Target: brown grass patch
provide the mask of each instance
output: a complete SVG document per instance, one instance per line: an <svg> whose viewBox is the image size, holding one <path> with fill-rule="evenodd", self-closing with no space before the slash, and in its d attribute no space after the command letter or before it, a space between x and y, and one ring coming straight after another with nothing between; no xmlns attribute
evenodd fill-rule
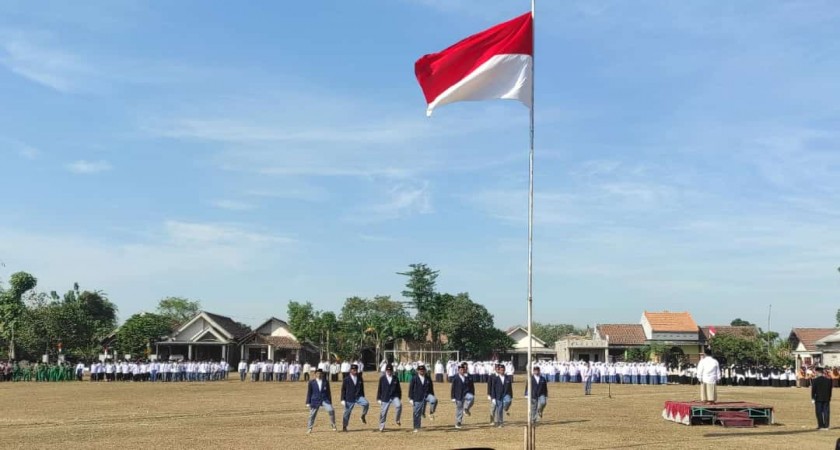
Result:
<svg viewBox="0 0 840 450"><path fill-rule="evenodd" d="M448 384L436 385L439 394L443 393L435 422L425 419L423 433L411 434L411 409L405 400L401 428L396 428L391 411L385 434L375 433L379 409L373 400L367 426L360 423L359 410L354 410L349 433L331 432L323 409L310 436L306 435L305 383L257 383L228 381L205 383L0 383L0 448L248 448L276 448L297 449L336 446L342 448L405 448L413 445L432 450L477 447L509 449L522 448L523 430L527 414L523 383L516 383L516 397L506 427L500 430L489 426L489 402L481 394L462 430L454 430L454 407L448 398ZM720 400L741 400L775 405L777 425L743 429L702 426L689 427L662 420L661 411L665 399L688 400L699 397L699 388L683 386L615 386L609 399L606 385L593 385L593 396L583 396L580 384L549 384L550 397L544 420L537 430L538 448L609 449L702 449L747 449L832 448L840 432L815 432L816 423L808 390L792 388L719 388ZM342 409L337 400L340 385L332 383L339 429ZM367 381L368 400L376 393L375 381ZM479 395L486 390L478 386Z"/></svg>

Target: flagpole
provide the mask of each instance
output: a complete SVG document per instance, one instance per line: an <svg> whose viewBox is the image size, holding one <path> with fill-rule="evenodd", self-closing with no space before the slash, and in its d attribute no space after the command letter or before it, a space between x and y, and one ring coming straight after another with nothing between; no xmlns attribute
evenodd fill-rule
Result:
<svg viewBox="0 0 840 450"><path fill-rule="evenodd" d="M533 227L534 205L534 128L535 106L534 102L535 68L535 6L535 0L531 0L532 30L532 47L530 109L530 131L529 136L530 140L529 161L529 198L528 221L528 270L527 303L528 337L528 349L526 375L528 379L528 419L526 431L526 450L535 450L535 431L533 421L531 404L533 396L533 364L532 345L533 341L532 330L533 279Z"/></svg>

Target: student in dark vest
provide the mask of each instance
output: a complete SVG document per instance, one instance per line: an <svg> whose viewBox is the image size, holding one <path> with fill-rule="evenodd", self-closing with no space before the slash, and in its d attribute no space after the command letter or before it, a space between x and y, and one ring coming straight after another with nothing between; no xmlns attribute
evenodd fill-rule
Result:
<svg viewBox="0 0 840 450"><path fill-rule="evenodd" d="M817 376L811 381L811 398L812 402L815 406L815 411L819 430L829 431L830 422L830 404L832 393L832 381L826 377L822 367L817 367L816 372Z"/></svg>
<svg viewBox="0 0 840 450"><path fill-rule="evenodd" d="M543 416L543 412L547 403L548 392L546 379L541 375L540 366L534 366L531 381L534 394L530 398L531 417L532 423L538 422ZM526 384L525 397L529 398L528 394L527 381Z"/></svg>
<svg viewBox="0 0 840 450"><path fill-rule="evenodd" d="M328 381L324 378L322 368L315 371L315 379L309 382L307 391L306 404L310 410L307 430L307 434L311 433L319 410L322 407L329 413L331 430L336 431L335 416L334 409L332 405L330 385Z"/></svg>
<svg viewBox="0 0 840 450"><path fill-rule="evenodd" d="M394 374L392 365L388 363L384 374L380 377L377 395L377 400L380 407L380 415L379 432L384 431L388 410L393 405L395 409L395 421L397 426L401 426L401 414L402 410L401 397L401 386L399 380Z"/></svg>
<svg viewBox="0 0 840 450"><path fill-rule="evenodd" d="M502 428L504 424L504 415L506 412L509 416L509 410L513 396L512 387L512 375L505 375L505 367L502 363L497 365L497 375L491 378L489 382L489 397L493 413L494 423L498 428Z"/></svg>
<svg viewBox="0 0 840 450"><path fill-rule="evenodd" d="M451 395L452 401L456 403L455 418L455 428L460 429L463 422L463 417L466 412L467 417L471 415L470 410L473 405L475 397L475 388L472 380L467 373L467 363L462 363L458 368L458 372L451 380Z"/></svg>
<svg viewBox="0 0 840 450"><path fill-rule="evenodd" d="M421 427L421 418L425 417L425 410L428 403L429 408L429 418L434 421L434 415L438 402L434 394L434 385L431 379L427 374L426 366L422 364L418 366L416 374L412 378L409 387L409 401L413 409L413 431L418 433Z"/></svg>
<svg viewBox="0 0 840 450"><path fill-rule="evenodd" d="M352 411L357 403L363 408L361 418L362 423L366 423L366 415L369 409L369 402L365 399L364 384L362 380L358 375L358 366L354 364L350 369L350 376L342 382L341 397L341 403L344 408L342 431L346 433Z"/></svg>

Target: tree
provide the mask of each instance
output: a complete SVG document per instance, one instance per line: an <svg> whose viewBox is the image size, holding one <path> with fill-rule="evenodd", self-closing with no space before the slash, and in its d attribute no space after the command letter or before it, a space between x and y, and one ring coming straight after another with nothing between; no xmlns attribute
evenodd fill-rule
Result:
<svg viewBox="0 0 840 450"><path fill-rule="evenodd" d="M156 311L158 315L166 317L171 321L173 329L178 327L184 324L198 314L201 310L201 305L200 301L193 301L183 297L177 297L171 296L160 300Z"/></svg>
<svg viewBox="0 0 840 450"><path fill-rule="evenodd" d="M294 301L289 301L287 308L287 314L289 321L290 330L298 340L302 341L319 342L320 340L321 327L319 322L320 318L320 311L315 311L311 302L301 303Z"/></svg>
<svg viewBox="0 0 840 450"><path fill-rule="evenodd" d="M732 321L730 325L733 326L755 326L752 323L747 321L740 318L737 318Z"/></svg>
<svg viewBox="0 0 840 450"><path fill-rule="evenodd" d="M720 359L722 364L762 364L768 362L768 353L764 342L754 338L749 338L727 334L718 334L711 338L709 344L714 355Z"/></svg>
<svg viewBox="0 0 840 450"><path fill-rule="evenodd" d="M626 351L625 356L625 360L629 362L646 362L650 361L650 357L651 351L650 346L645 345L645 346L631 348Z"/></svg>
<svg viewBox="0 0 840 450"><path fill-rule="evenodd" d="M61 298L55 293L48 294L31 292L26 301L26 310L19 334L21 346L27 356L36 357L41 354L54 354L58 352L57 345L61 343L65 352L70 355L81 358L92 358L98 353L100 340L110 333L116 326L116 306L107 299L107 295L101 291L87 291L79 292L77 288Z"/></svg>
<svg viewBox="0 0 840 450"><path fill-rule="evenodd" d="M63 332L59 336L62 340L64 347L69 349L78 356L92 358L98 353L101 339L111 333L116 327L116 321L117 308L108 298L106 293L102 291L89 291L85 290L78 294L76 302L66 302L62 305L66 312L68 319L63 328Z"/></svg>
<svg viewBox="0 0 840 450"><path fill-rule="evenodd" d="M495 327L493 315L489 313L484 306L472 301L467 293L460 293L454 296L450 294L439 294L441 304L447 305L439 328L447 337L446 348L450 350L460 350L469 358L481 358L489 356L494 352L506 350L513 345L513 341L503 332Z"/></svg>
<svg viewBox="0 0 840 450"><path fill-rule="evenodd" d="M574 325L568 324L552 324L536 322L532 322L532 332L534 336L545 342L547 347L553 347L556 342L568 335L573 334L583 334L584 331L577 329Z"/></svg>
<svg viewBox="0 0 840 450"><path fill-rule="evenodd" d="M440 325L446 306L443 302L444 298L436 293L436 282L439 272L433 270L423 263L409 264L411 270L407 272L400 272L396 274L408 277L406 284L406 290L402 291L403 296L410 299L411 304L417 310L416 319L425 336L426 331L431 332L433 344L440 345Z"/></svg>
<svg viewBox="0 0 840 450"><path fill-rule="evenodd" d="M35 288L37 284L37 279L33 276L25 272L18 272L11 275L9 282L9 289L3 292L0 296L0 332L8 344L8 359L16 359L15 348L15 328L19 326L20 320L25 312L25 308L22 300L23 294Z"/></svg>
<svg viewBox="0 0 840 450"><path fill-rule="evenodd" d="M840 327L840 309L838 309L836 313L835 320L836 318L836 327Z"/></svg>
<svg viewBox="0 0 840 450"><path fill-rule="evenodd" d="M390 296L377 296L372 299L353 297L346 300L339 317L344 340L351 344L343 349L348 353L342 356L347 358L357 356L362 348L370 346L374 348L377 367L380 361L384 345L400 338L408 337L413 331L412 319L401 303L391 300Z"/></svg>
<svg viewBox="0 0 840 450"><path fill-rule="evenodd" d="M148 313L140 313L132 316L121 326L117 332L117 349L120 353L136 355L142 354L151 344L172 331L171 323L172 325L171 317L166 317L158 314Z"/></svg>

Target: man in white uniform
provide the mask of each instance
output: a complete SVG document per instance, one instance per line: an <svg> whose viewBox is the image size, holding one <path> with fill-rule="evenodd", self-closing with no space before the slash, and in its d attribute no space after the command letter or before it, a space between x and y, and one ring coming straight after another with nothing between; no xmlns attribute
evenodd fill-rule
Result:
<svg viewBox="0 0 840 450"><path fill-rule="evenodd" d="M714 404L717 400L716 393L716 384L720 378L720 370L718 361L712 357L711 350L706 347L705 355L698 364L696 369L697 377L701 384L701 402Z"/></svg>

